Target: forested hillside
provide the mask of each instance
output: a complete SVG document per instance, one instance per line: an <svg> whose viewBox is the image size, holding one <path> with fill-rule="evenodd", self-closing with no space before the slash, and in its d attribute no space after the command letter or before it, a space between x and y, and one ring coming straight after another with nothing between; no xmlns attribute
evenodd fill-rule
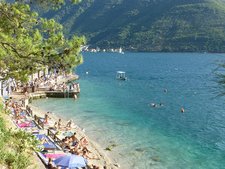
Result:
<svg viewBox="0 0 225 169"><path fill-rule="evenodd" d="M43 14L47 17L53 17L64 25L66 34L69 36L75 33L84 35L87 37L88 43L94 47L107 48L116 48L121 47L127 50L142 51L190 51L225 52L225 0L84 0L78 5L64 5L59 11L50 11Z"/></svg>

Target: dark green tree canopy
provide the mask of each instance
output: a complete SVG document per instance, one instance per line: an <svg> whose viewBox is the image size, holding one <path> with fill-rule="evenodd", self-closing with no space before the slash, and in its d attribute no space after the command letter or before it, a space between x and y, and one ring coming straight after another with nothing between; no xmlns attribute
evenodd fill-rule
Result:
<svg viewBox="0 0 225 169"><path fill-rule="evenodd" d="M63 31L63 26L56 22L52 19L47 19L39 17L37 12L31 11L29 4L21 2L8 3L3 0L0 4L0 74L0 79L7 79L12 78L24 82L28 80L28 76L42 69L47 66L51 68L56 68L61 69L65 71L70 71L74 67L82 63L82 57L80 53L80 48L85 42L85 37L80 37L74 36L70 39L65 38ZM51 0L52 4L63 3L63 1L59 0Z"/></svg>

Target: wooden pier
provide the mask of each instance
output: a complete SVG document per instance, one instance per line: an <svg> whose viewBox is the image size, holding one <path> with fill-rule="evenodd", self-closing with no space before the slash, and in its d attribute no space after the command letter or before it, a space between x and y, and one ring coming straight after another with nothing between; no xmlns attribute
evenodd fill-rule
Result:
<svg viewBox="0 0 225 169"><path fill-rule="evenodd" d="M29 95L30 99L34 100L37 99L49 97L56 98L74 98L74 95L77 95L78 97L79 93L80 92L72 91L65 91L67 92L59 91L40 91L42 92L38 92L30 93Z"/></svg>
<svg viewBox="0 0 225 169"><path fill-rule="evenodd" d="M66 92L60 91L45 91L45 93L47 97L62 98L72 98L75 96L73 95L78 95L79 93L80 92L70 91L64 91Z"/></svg>
<svg viewBox="0 0 225 169"><path fill-rule="evenodd" d="M29 96L31 99L35 99L46 98L47 96L45 92L32 92L34 93L30 93Z"/></svg>

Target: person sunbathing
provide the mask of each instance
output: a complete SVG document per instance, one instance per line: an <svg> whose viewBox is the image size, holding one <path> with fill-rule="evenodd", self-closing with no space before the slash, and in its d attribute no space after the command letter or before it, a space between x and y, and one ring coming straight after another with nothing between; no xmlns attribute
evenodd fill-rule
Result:
<svg viewBox="0 0 225 169"><path fill-rule="evenodd" d="M16 108L14 111L15 119L18 120L20 119L20 115L18 110Z"/></svg>
<svg viewBox="0 0 225 169"><path fill-rule="evenodd" d="M93 165L92 164L92 169L100 169L99 166Z"/></svg>
<svg viewBox="0 0 225 169"><path fill-rule="evenodd" d="M68 137L64 137L66 138L62 139L62 148L65 149L70 149L70 142Z"/></svg>
<svg viewBox="0 0 225 169"><path fill-rule="evenodd" d="M72 146L75 146L79 141L76 137L76 133L73 134L73 135L69 137L70 141Z"/></svg>
<svg viewBox="0 0 225 169"><path fill-rule="evenodd" d="M88 140L84 137L82 137L79 142L79 143L82 147L86 147L84 146L88 145Z"/></svg>
<svg viewBox="0 0 225 169"><path fill-rule="evenodd" d="M72 154L79 155L79 153L76 148L72 148L71 150L70 148L70 153Z"/></svg>
<svg viewBox="0 0 225 169"><path fill-rule="evenodd" d="M58 123L56 121L53 126L49 127L49 129L51 129L55 131L59 130L58 129Z"/></svg>
<svg viewBox="0 0 225 169"><path fill-rule="evenodd" d="M88 147L83 147L83 148L79 146L78 145L78 149L77 147L76 149L79 154L79 155L83 156L84 152L85 152L87 156L88 154L92 152L86 148Z"/></svg>
<svg viewBox="0 0 225 169"><path fill-rule="evenodd" d="M99 158L97 157L92 157L88 156L87 152L88 153L87 151L83 151L83 152L82 156L87 159L94 160L99 160Z"/></svg>
<svg viewBox="0 0 225 169"><path fill-rule="evenodd" d="M44 123L47 124L50 118L48 114L49 113L48 111L45 115L44 119Z"/></svg>

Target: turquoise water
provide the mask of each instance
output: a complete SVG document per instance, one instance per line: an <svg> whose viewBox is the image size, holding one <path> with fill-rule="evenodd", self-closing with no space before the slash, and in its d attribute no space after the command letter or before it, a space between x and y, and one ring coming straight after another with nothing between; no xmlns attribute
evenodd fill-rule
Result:
<svg viewBox="0 0 225 169"><path fill-rule="evenodd" d="M103 149L112 144L116 145L111 152L105 152L111 157L114 162L118 162L122 169L218 169L225 168L225 106L223 97L218 97L219 91L218 85L215 81L215 75L213 71L217 66L216 61L223 59L223 55L211 54L185 54L173 53L169 54L157 53L127 53L123 55L114 53L84 53L84 64L78 67L76 71L80 76L81 93L79 98L76 102L72 99L57 99L37 100L33 104L67 118L73 118L78 125L85 129L88 136L102 146ZM118 70L126 71L128 77L128 81L119 81L115 79L117 69ZM151 103L162 103L163 106L155 108L151 107ZM180 112L182 106L185 110L184 114ZM167 92L163 91L167 88Z"/></svg>

